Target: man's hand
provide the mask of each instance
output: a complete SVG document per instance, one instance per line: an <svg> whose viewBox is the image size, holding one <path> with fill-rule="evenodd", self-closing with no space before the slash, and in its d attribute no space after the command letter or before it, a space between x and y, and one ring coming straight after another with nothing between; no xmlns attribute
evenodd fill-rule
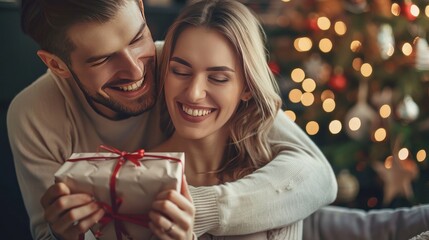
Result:
<svg viewBox="0 0 429 240"><path fill-rule="evenodd" d="M58 238L66 240L66 239L75 240L79 239L79 235L83 234L89 230L89 228L99 221L104 216L104 211L93 199L89 194L71 194L69 188L63 183L56 183L49 188L41 198L41 203L44 209L44 215L45 219L49 224L54 235Z"/></svg>
<svg viewBox="0 0 429 240"><path fill-rule="evenodd" d="M174 239L181 240L189 240L193 239L193 230L195 214L195 208L193 205L185 177L182 182L181 192L180 193L174 190L169 190L161 192L156 198L152 206L152 210L149 214L151 221L149 224L150 228L159 239L166 240L170 240Z"/></svg>

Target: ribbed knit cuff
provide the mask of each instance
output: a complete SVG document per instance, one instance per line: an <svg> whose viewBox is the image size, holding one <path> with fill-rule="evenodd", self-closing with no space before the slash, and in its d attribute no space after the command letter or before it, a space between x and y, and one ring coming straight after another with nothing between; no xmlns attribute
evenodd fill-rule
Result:
<svg viewBox="0 0 429 240"><path fill-rule="evenodd" d="M48 225L48 229L51 236L51 239L54 240L59 240L53 232L51 228L50 224L46 224Z"/></svg>
<svg viewBox="0 0 429 240"><path fill-rule="evenodd" d="M194 187L190 186L190 191L196 211L194 231L197 236L200 236L205 233L211 230L218 228L220 225L219 213L217 197L215 191L213 187Z"/></svg>

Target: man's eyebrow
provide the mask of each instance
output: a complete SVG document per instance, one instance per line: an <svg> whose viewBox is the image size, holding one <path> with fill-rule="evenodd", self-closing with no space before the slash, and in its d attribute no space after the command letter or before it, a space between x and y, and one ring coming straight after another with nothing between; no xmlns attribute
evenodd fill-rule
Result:
<svg viewBox="0 0 429 240"><path fill-rule="evenodd" d="M94 56L87 58L85 62L88 63L93 63L99 61L101 59L108 57L114 53L107 53L109 54L97 55L99 56ZM140 34L142 33L146 26L146 22L143 22L140 27L138 31L130 42L130 44L134 42L137 38L138 39Z"/></svg>
<svg viewBox="0 0 429 240"><path fill-rule="evenodd" d="M209 67L205 70L210 71L227 71L234 72L236 71L226 66L215 66L213 67ZM193 67L192 66L190 63L183 59L179 57L173 57L169 60L172 61L174 61L189 67Z"/></svg>

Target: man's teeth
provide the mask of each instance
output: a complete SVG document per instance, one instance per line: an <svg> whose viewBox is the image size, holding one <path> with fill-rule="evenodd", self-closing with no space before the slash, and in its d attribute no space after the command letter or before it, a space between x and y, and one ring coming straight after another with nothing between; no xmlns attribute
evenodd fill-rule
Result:
<svg viewBox="0 0 429 240"><path fill-rule="evenodd" d="M204 116L212 112L210 111L212 110L202 109L194 109L187 107L183 105L182 106L182 110L189 115L197 117L195 116Z"/></svg>
<svg viewBox="0 0 429 240"><path fill-rule="evenodd" d="M136 82L135 82L129 85L117 87L121 90L124 91L134 91L141 87L143 82L143 80L141 80Z"/></svg>

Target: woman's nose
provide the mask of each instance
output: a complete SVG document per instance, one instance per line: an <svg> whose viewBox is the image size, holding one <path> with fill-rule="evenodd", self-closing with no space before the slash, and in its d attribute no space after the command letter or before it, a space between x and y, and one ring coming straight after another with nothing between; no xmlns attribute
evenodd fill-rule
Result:
<svg viewBox="0 0 429 240"><path fill-rule="evenodd" d="M201 75L196 75L190 82L189 80L189 84L186 90L186 94L188 98L189 101L195 102L206 97L206 85L205 76Z"/></svg>

